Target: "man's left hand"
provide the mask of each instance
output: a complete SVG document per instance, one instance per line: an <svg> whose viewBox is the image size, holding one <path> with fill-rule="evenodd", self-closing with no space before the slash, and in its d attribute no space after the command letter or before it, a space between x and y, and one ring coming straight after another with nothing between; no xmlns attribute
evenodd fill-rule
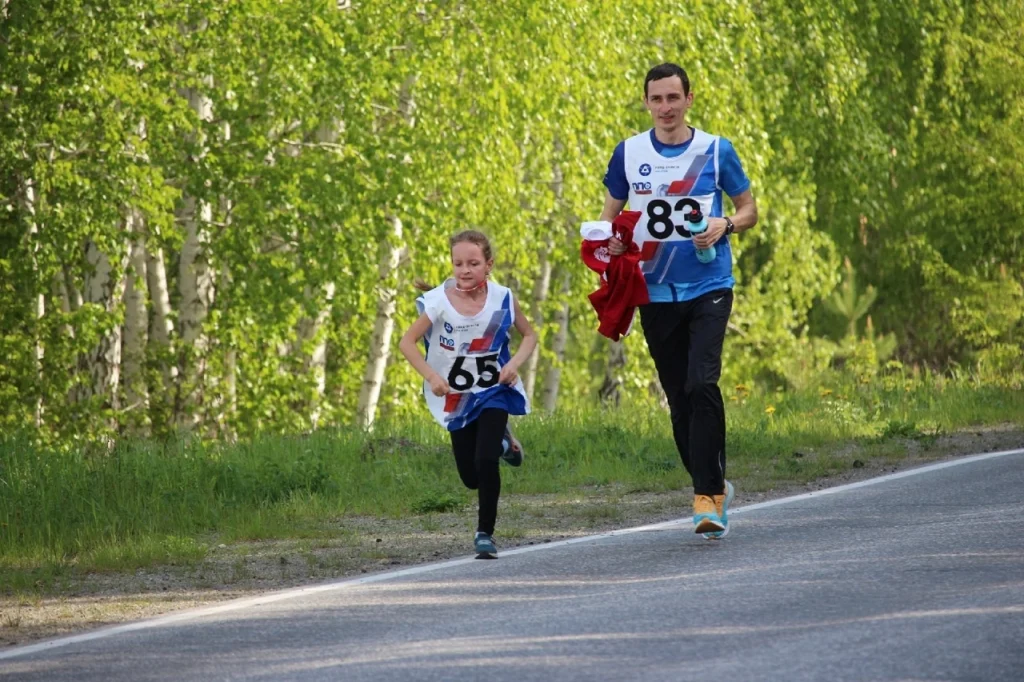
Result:
<svg viewBox="0 0 1024 682"><path fill-rule="evenodd" d="M707 219L707 228L704 232L693 237L693 243L697 248L706 249L718 242L724 234L727 226L725 219L721 217L711 217Z"/></svg>

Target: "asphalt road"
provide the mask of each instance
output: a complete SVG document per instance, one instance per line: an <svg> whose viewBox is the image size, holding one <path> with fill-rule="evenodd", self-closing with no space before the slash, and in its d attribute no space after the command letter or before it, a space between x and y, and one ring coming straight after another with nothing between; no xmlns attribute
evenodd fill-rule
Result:
<svg viewBox="0 0 1024 682"><path fill-rule="evenodd" d="M1024 680L1024 451L957 460L818 493L735 509L730 537L715 543L694 536L686 521L505 553L498 561L459 560L277 594L0 652L0 680L346 680L668 680L982 680L988 682Z"/></svg>

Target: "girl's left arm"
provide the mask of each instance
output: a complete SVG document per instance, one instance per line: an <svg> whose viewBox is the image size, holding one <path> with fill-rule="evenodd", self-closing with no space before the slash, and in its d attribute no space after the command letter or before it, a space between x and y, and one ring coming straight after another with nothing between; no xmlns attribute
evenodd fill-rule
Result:
<svg viewBox="0 0 1024 682"><path fill-rule="evenodd" d="M517 370L536 348L538 339L537 335L529 321L521 311L517 298L513 298L513 302L515 317L514 327L519 331L523 338L516 353L510 360L510 364L514 364L514 368Z"/></svg>

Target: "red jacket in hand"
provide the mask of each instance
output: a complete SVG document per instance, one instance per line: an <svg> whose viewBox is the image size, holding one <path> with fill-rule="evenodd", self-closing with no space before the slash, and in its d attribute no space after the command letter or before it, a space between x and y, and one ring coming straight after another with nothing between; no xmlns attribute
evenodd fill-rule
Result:
<svg viewBox="0 0 1024 682"><path fill-rule="evenodd" d="M632 326L637 306L650 302L647 287L639 265L641 251L633 241L634 229L642 214L638 211L624 211L611 222L611 235L592 231L596 223L585 223L582 231L584 238L581 248L581 256L588 267L602 275L600 288L588 296L599 317L599 333L615 341L628 334ZM617 256L608 255L607 246L612 235L626 246L626 252Z"/></svg>

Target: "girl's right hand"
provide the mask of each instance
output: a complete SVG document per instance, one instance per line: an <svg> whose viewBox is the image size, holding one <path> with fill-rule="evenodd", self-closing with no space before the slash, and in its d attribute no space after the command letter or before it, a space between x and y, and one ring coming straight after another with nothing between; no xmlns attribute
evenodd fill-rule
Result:
<svg viewBox="0 0 1024 682"><path fill-rule="evenodd" d="M450 388L448 382L438 374L434 373L429 380L431 391L436 396L444 396L450 392Z"/></svg>

